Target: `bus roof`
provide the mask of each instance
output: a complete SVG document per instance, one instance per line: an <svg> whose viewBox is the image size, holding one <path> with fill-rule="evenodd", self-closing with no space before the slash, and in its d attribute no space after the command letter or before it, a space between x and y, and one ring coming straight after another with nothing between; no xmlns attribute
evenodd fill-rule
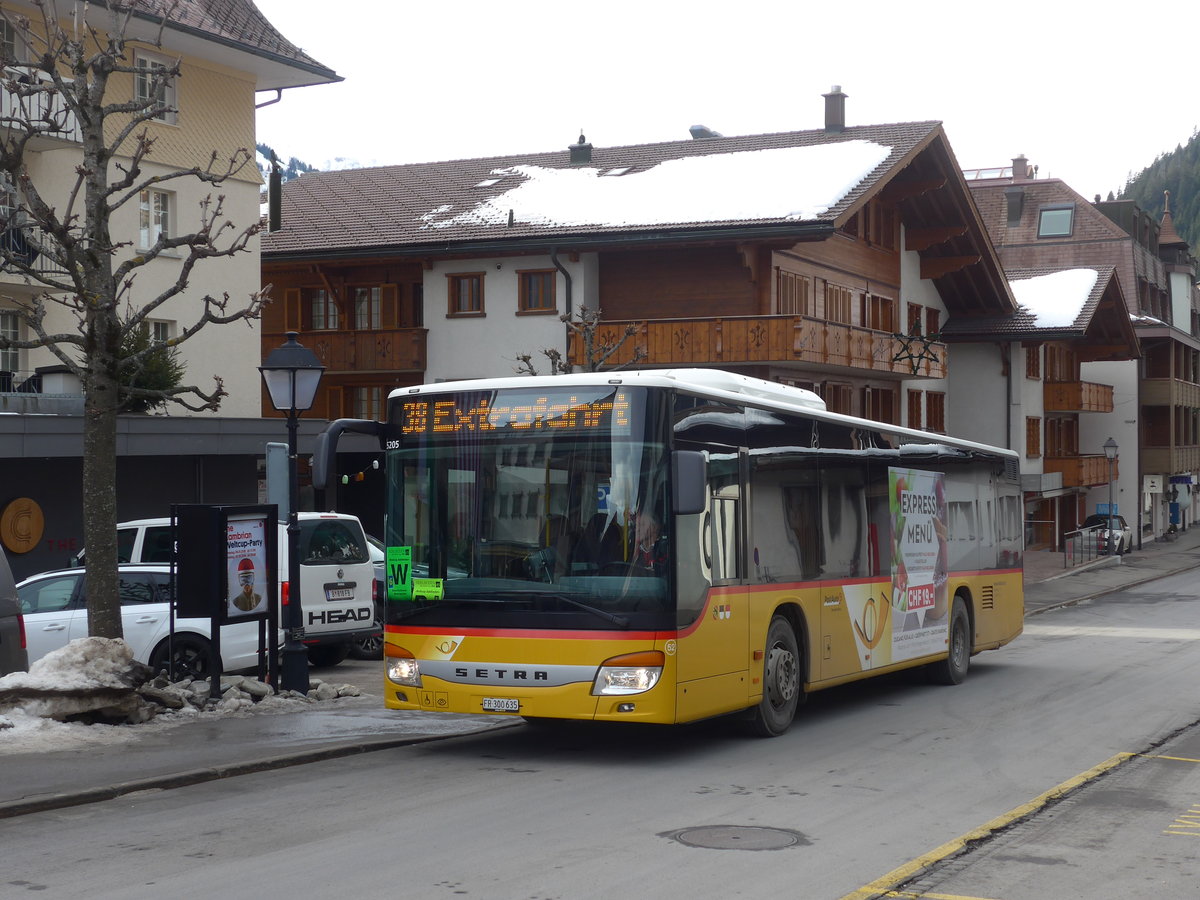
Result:
<svg viewBox="0 0 1200 900"><path fill-rule="evenodd" d="M803 413L817 419L893 433L904 439L904 444L939 445L1017 459L1016 451L940 434L936 434L828 411L825 402L814 391L711 368L679 368L675 369L635 369L577 373L547 376L512 376L452 381L398 388L389 393L390 400L416 396L467 391L563 387L571 385L635 384L641 386L680 389L703 396L766 408Z"/></svg>

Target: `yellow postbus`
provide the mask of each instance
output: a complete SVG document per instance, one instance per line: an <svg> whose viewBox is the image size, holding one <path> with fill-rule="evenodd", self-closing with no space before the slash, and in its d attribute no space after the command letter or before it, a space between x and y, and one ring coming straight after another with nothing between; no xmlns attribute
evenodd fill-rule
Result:
<svg viewBox="0 0 1200 900"><path fill-rule="evenodd" d="M321 436L313 476L327 481L338 437L344 430L377 434L387 457L385 691L387 708L572 720L681 723L743 711L754 732L783 734L807 692L919 665L941 683L960 683L974 653L1003 646L1021 633L1023 617L1021 492L1017 456L1010 451L828 412L816 393L721 371L688 369L630 371L456 382L398 389L390 395L386 423L339 419Z"/></svg>

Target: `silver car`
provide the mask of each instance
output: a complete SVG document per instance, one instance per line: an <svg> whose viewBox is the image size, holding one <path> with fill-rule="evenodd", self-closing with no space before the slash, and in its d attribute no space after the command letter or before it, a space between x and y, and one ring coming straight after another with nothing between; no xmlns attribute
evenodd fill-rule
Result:
<svg viewBox="0 0 1200 900"><path fill-rule="evenodd" d="M9 564L3 550L0 550L0 676L19 671L26 671L29 664L26 645L25 626L16 588Z"/></svg>
<svg viewBox="0 0 1200 900"><path fill-rule="evenodd" d="M1132 548L1132 531L1123 516L1117 514L1111 515L1095 514L1087 517L1081 527L1085 529L1094 529L1096 544L1096 553L1101 554L1108 554L1110 545L1110 539L1116 554L1124 554Z"/></svg>

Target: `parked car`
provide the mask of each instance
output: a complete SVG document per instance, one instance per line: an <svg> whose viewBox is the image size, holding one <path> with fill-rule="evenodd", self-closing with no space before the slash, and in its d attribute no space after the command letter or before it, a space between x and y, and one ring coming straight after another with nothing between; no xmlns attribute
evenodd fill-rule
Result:
<svg viewBox="0 0 1200 900"><path fill-rule="evenodd" d="M1132 531L1123 516L1119 515L1094 514L1087 517L1081 527L1085 529L1095 529L1096 552L1100 554L1108 554L1110 544L1110 526L1113 532L1111 539L1117 554L1124 554L1132 548Z"/></svg>
<svg viewBox="0 0 1200 900"><path fill-rule="evenodd" d="M385 619L386 585L385 550L383 542L368 533L366 537L370 559L374 569L373 606L375 613L375 621L379 628L379 633L362 637L351 644L349 653L352 658L361 660L382 659L383 627Z"/></svg>
<svg viewBox="0 0 1200 900"><path fill-rule="evenodd" d="M27 640L23 615L19 604L17 590L6 555L0 549L0 676L28 669L29 662L26 644Z"/></svg>
<svg viewBox="0 0 1200 900"><path fill-rule="evenodd" d="M173 658L175 677L207 678L217 671L238 671L256 668L259 663L259 624L256 620L221 626L219 660L213 650L210 618L176 618L173 637L170 633L170 566L137 564L119 566L119 587L123 634L136 659L158 671L167 670ZM88 636L84 567L37 574L16 585L20 607L24 615L30 663L78 638Z"/></svg>
<svg viewBox="0 0 1200 900"><path fill-rule="evenodd" d="M375 575L364 531L357 517L343 513L302 511L298 514L299 532L301 602L304 619L304 640L310 662L316 666L333 666L344 660L358 641L382 638L382 627L377 619L375 601ZM167 516L118 523L118 562L169 563L172 555L171 520ZM279 524L278 537L280 582L286 581L288 570L286 525Z"/></svg>

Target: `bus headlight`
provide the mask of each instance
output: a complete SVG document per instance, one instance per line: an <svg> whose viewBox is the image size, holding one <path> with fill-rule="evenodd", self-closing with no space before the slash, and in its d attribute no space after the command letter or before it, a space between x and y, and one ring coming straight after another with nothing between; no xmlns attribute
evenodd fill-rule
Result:
<svg viewBox="0 0 1200 900"><path fill-rule="evenodd" d="M415 687L420 687L422 683L418 662L409 651L391 644L385 644L385 666L387 678L394 683Z"/></svg>
<svg viewBox="0 0 1200 900"><path fill-rule="evenodd" d="M665 656L661 651L647 651L610 658L601 664L593 684L592 694L597 696L638 694L649 690L655 686L661 677Z"/></svg>

